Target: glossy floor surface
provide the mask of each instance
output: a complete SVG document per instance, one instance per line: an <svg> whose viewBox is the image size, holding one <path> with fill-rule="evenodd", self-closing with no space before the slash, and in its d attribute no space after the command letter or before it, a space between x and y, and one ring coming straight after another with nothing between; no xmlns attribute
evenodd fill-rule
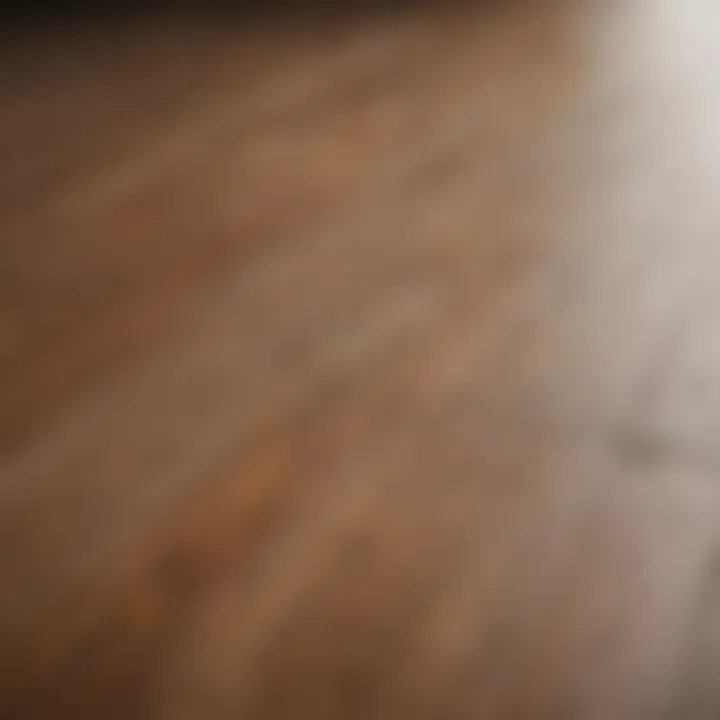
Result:
<svg viewBox="0 0 720 720"><path fill-rule="evenodd" d="M709 0L527 0L363 5L353 0L347 10L175 13L20 29L2 44L0 87L0 716L11 718L195 719L702 720L720 717L720 7Z"/></svg>

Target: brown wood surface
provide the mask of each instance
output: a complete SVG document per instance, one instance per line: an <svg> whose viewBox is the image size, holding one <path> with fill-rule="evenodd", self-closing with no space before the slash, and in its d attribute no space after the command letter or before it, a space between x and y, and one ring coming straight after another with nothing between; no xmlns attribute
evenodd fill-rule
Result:
<svg viewBox="0 0 720 720"><path fill-rule="evenodd" d="M368 4L352 1L352 7L310 11L170 13L21 29L3 39L0 57L0 717L21 719L338 720L707 720L720 717L720 7L710 0L543 0Z"/></svg>

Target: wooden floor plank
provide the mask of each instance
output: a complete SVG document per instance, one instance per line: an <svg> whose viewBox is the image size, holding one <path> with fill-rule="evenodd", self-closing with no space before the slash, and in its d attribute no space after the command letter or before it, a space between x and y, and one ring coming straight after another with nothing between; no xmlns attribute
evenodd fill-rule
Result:
<svg viewBox="0 0 720 720"><path fill-rule="evenodd" d="M719 425L717 221L720 10L705 0L597 0L593 3L395 3L382 8L218 14L162 11L104 23L22 30L0 52L7 68L0 85L0 716L17 718L388 718L608 720L711 718L720 713L717 592Z"/></svg>

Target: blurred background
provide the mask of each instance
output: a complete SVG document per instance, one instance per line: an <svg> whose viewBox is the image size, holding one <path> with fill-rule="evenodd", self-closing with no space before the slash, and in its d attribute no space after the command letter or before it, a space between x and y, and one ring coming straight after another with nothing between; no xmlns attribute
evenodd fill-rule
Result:
<svg viewBox="0 0 720 720"><path fill-rule="evenodd" d="M701 720L720 716L719 590L720 239L720 6L709 0L414 0L204 4L167 1L108 8L90 2L4 9L0 33L0 718L202 719Z"/></svg>

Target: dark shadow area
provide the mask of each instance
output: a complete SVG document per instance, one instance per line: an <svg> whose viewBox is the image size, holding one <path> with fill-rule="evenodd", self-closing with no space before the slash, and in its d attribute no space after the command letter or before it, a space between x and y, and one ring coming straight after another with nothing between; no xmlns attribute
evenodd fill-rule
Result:
<svg viewBox="0 0 720 720"><path fill-rule="evenodd" d="M272 0L266 3L259 0L245 0L233 3L219 2L202 2L198 0L154 0L148 3L137 0L121 3L90 2L90 0L78 0L64 3L12 3L0 9L0 28L5 32L21 32L43 29L132 22L142 22L148 20L174 20L207 22L276 23L294 22L329 24L343 24L370 19L378 19L412 11L441 13L451 8L469 4L480 4L488 7L509 5L498 0L453 0L446 2L439 0L348 0L341 2L326 0Z"/></svg>

